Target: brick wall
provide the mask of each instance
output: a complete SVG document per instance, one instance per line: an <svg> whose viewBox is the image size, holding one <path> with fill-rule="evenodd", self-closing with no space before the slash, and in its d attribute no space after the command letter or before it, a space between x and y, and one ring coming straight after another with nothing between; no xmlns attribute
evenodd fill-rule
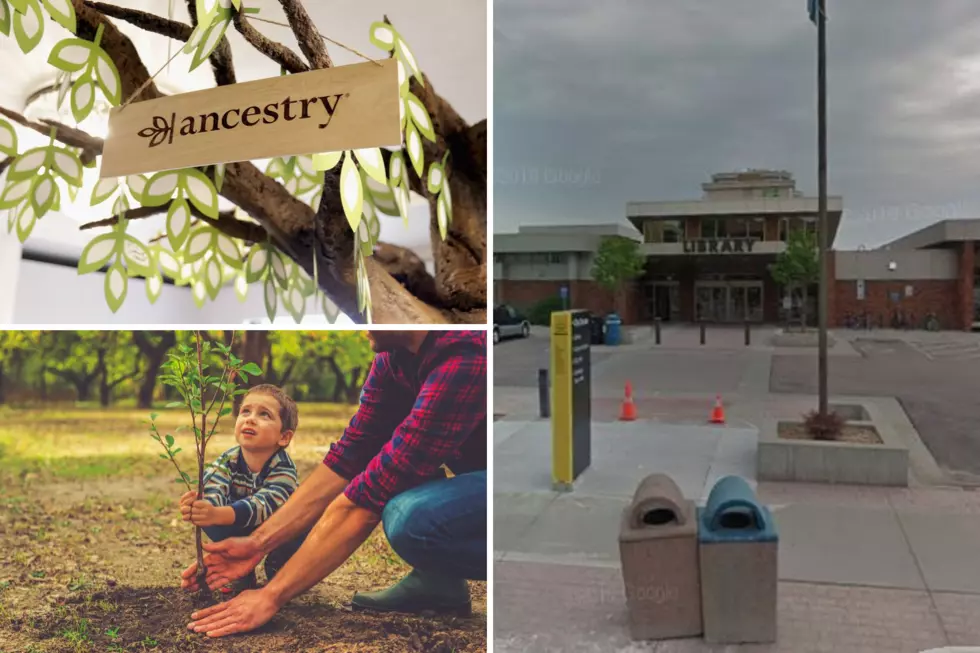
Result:
<svg viewBox="0 0 980 653"><path fill-rule="evenodd" d="M581 280L563 281L539 280L502 280L496 287L500 290L493 300L497 303L506 303L525 310L542 300L551 297L560 297L560 289L563 284L569 286L569 307L576 309L585 309L597 316L603 316L613 311L615 304L613 294L607 291L594 281ZM618 312L624 323L636 323L638 319L640 302L645 301L639 284L630 284L620 297Z"/></svg>
<svg viewBox="0 0 980 653"><path fill-rule="evenodd" d="M964 328L959 312L958 291L959 282L955 280L867 281L865 285L865 301L857 300L857 285L855 281L836 281L828 303L830 307L831 327L845 327L848 313L855 316L868 311L875 326L880 323L888 329L895 310L911 315L916 328L921 328L929 311L935 313L942 329L960 329ZM914 288L912 297L905 297L905 289L908 284ZM892 292L898 293L899 301L894 304L889 297Z"/></svg>

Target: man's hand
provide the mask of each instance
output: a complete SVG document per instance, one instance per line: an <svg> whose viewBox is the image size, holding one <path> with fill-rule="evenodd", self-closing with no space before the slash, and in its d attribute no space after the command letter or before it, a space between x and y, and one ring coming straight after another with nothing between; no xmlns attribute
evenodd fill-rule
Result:
<svg viewBox="0 0 980 653"><path fill-rule="evenodd" d="M184 521L190 521L190 510L192 505L196 499L198 493L194 490L190 490L182 495L179 502L180 511L183 517Z"/></svg>
<svg viewBox="0 0 980 653"><path fill-rule="evenodd" d="M267 590L246 590L231 600L191 614L193 621L187 625L189 630L206 633L208 637L220 637L231 634L250 631L264 625L282 608Z"/></svg>
<svg viewBox="0 0 980 653"><path fill-rule="evenodd" d="M218 543L207 543L202 546L207 553L204 557L204 563L207 569L206 581L209 588L215 590L226 585L232 581L245 576L256 567L265 554L252 537L228 538ZM199 590L197 579L197 565L195 561L182 574L181 587L191 592Z"/></svg>

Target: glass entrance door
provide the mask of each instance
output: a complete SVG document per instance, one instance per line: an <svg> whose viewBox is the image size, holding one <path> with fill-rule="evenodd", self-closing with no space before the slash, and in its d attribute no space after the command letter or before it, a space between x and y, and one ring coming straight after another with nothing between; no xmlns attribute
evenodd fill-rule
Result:
<svg viewBox="0 0 980 653"><path fill-rule="evenodd" d="M708 322L731 323L741 323L745 321L759 322L763 321L763 285L761 281L713 281L711 282L697 282L695 288L697 313L695 318Z"/></svg>

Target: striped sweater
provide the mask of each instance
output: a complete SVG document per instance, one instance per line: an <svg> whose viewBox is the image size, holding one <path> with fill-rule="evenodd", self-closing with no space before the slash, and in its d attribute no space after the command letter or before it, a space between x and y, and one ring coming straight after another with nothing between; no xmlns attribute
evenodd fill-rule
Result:
<svg viewBox="0 0 980 653"><path fill-rule="evenodd" d="M205 476L204 498L216 507L231 506L236 514L234 526L246 528L256 527L266 520L287 501L298 485L298 478L295 465L286 451L281 449L270 458L258 474L253 473L245 462L240 446L235 446L224 453L211 465Z"/></svg>

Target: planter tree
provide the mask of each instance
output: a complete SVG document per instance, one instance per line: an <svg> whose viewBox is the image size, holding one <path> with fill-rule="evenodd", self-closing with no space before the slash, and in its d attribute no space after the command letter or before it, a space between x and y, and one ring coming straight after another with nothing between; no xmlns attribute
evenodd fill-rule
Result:
<svg viewBox="0 0 980 653"><path fill-rule="evenodd" d="M591 272L595 280L604 288L614 294L614 305L618 312L621 302L623 286L643 273L646 262L645 257L639 252L639 245L635 240L620 236L610 236L602 239L595 258Z"/></svg>
<svg viewBox="0 0 980 653"><path fill-rule="evenodd" d="M435 89L396 27L385 18L365 27L377 49L369 56L398 58L404 144L394 152L381 148L274 158L264 171L247 161L98 181L90 203L106 207L106 218L80 228L110 230L94 236L78 262L80 275L105 269L105 300L114 312L126 300L129 277L144 277L150 302L158 298L164 277L190 287L199 307L231 284L241 299L254 284L263 295L270 318L283 306L298 322L315 294L332 322L340 309L358 323L486 323L486 119L470 126ZM58 94L59 107L67 101L77 124L90 115L98 100L113 106L163 97L132 41L117 28L119 20L176 41L190 57L190 70L209 62L216 86L237 83L233 55L225 31L235 28L248 44L278 64L285 75L333 66L324 41L300 0L280 0L282 14L265 18L289 22L301 55L264 35L250 20L258 12L244 0L185 0L189 23L150 13L91 0L0 0L0 34L13 39L25 54L34 51L46 30L60 30L65 36L47 55L55 82L45 90ZM48 120L35 121L10 108L0 106L0 174L7 172L0 194L0 210L8 209L7 227L23 242L46 213L59 210L63 193L75 199L85 174L95 174L104 141L70 125ZM378 241L379 219L407 218L411 192L428 200L435 275L428 274L418 254ZM159 238L145 243L126 233L129 221L155 217L164 220ZM18 129L34 130L51 139L46 147L18 149ZM237 208L219 211L218 195ZM186 56L170 65L186 65Z"/></svg>
<svg viewBox="0 0 980 653"><path fill-rule="evenodd" d="M791 293L798 288L801 294L801 316L804 330L807 325L807 313L808 291L809 286L819 281L819 261L816 237L813 233L800 230L790 233L788 238L786 250L778 256L775 263L770 266L770 271L775 281Z"/></svg>

